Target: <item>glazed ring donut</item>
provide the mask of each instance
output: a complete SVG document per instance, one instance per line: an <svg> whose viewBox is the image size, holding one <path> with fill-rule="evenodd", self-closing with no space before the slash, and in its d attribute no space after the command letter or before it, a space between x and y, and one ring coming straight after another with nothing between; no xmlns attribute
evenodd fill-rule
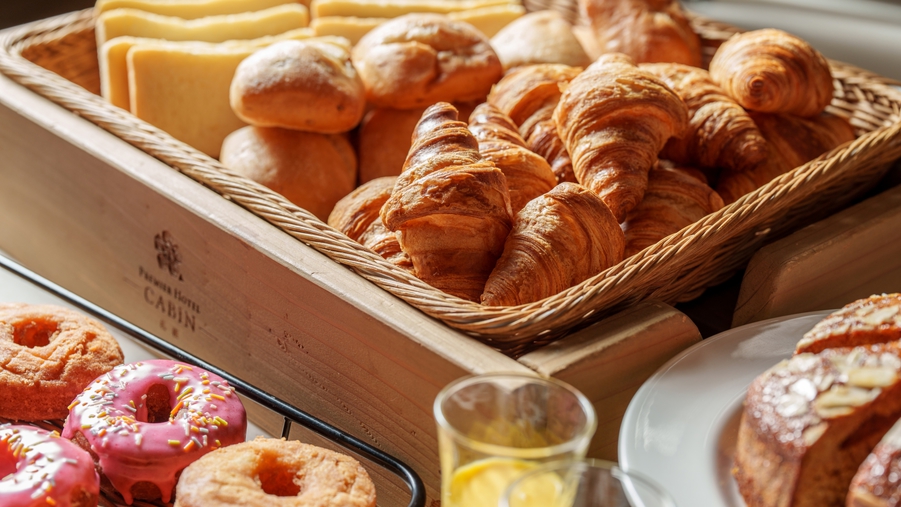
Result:
<svg viewBox="0 0 901 507"><path fill-rule="evenodd" d="M47 419L63 419L68 413L67 405L92 381L124 361L120 346L101 323L78 312L54 305L0 304L0 417L13 420L33 421Z"/></svg>
<svg viewBox="0 0 901 507"><path fill-rule="evenodd" d="M99 495L99 479L89 454L68 440L61 438L59 434L28 426L0 424L0 505L22 507L97 507Z"/></svg>
<svg viewBox="0 0 901 507"><path fill-rule="evenodd" d="M72 403L62 434L90 452L102 475L122 496L126 503L131 504L134 499L170 501L178 476L185 467L205 454L220 447L244 441L247 427L245 410L234 390L225 380L200 368L169 360L150 360L121 366L95 380Z"/></svg>
<svg viewBox="0 0 901 507"><path fill-rule="evenodd" d="M320 507L376 507L375 487L365 469L352 457L297 441L258 437L255 440L221 449L205 456L185 469L178 483L175 507L217 507L236 506L297 507L314 505Z"/></svg>

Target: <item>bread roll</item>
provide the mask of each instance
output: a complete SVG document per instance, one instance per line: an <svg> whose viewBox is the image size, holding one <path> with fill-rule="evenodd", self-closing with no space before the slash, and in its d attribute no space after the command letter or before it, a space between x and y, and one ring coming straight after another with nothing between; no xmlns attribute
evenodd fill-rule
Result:
<svg viewBox="0 0 901 507"><path fill-rule="evenodd" d="M578 67L586 67L592 62L573 33L571 25L557 11L545 10L529 13L510 23L491 38L491 44L505 69L509 69L517 66L540 63L555 63Z"/></svg>
<svg viewBox="0 0 901 507"><path fill-rule="evenodd" d="M623 53L631 57L636 63L671 62L701 67L701 40L693 30L687 16L678 0L577 0L581 17L587 27L581 34L584 45L592 58L596 58L605 53Z"/></svg>
<svg viewBox="0 0 901 507"><path fill-rule="evenodd" d="M452 20L446 16L435 14L408 14L388 21L366 34L354 47L352 54L353 63L363 80L367 98L374 106L401 109L425 107L438 102L472 101L485 99L492 85L501 78L502 66L487 38L470 24Z"/></svg>
<svg viewBox="0 0 901 507"><path fill-rule="evenodd" d="M294 40L279 42L256 52L241 62L236 71L230 87L230 104L238 117L253 125L265 127L278 127L322 133L337 133L352 130L360 121L366 108L363 84L350 61L350 45L340 37L326 40Z"/></svg>
<svg viewBox="0 0 901 507"><path fill-rule="evenodd" d="M337 201L353 190L356 182L356 158L351 145L344 135L330 135L283 129L248 126L234 132L227 137L222 145L221 162L228 168L283 195L286 199L307 210L324 222Z"/></svg>

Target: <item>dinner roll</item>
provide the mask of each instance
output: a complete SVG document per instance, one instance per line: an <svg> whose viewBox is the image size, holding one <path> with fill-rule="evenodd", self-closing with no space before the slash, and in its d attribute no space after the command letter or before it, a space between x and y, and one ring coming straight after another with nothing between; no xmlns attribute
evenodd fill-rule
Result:
<svg viewBox="0 0 901 507"><path fill-rule="evenodd" d="M465 22L452 20L445 15L421 13L404 15L387 21L366 34L353 48L352 60L364 83L367 98L374 106L401 109L411 109L428 106L437 102L473 101L485 98L493 84L500 79L502 72L500 61L484 35L471 25Z"/></svg>
<svg viewBox="0 0 901 507"><path fill-rule="evenodd" d="M259 50L241 62L237 69L230 88L230 104L239 118L253 125L265 127L278 127L322 133L337 133L351 130L358 124L364 114L365 100L363 84L350 61L350 45L345 39L336 37L317 39L283 41Z"/></svg>
<svg viewBox="0 0 901 507"><path fill-rule="evenodd" d="M337 201L354 189L356 182L356 157L349 141L343 135L314 133L285 129L247 126L229 135L223 143L221 161L226 167L280 194L293 203L309 211L321 220L325 221Z"/></svg>
<svg viewBox="0 0 901 507"><path fill-rule="evenodd" d="M574 34L571 25L556 11L544 10L529 13L512 22L500 30L490 41L505 69L527 64L548 63L563 64L575 67L587 67L591 60Z"/></svg>

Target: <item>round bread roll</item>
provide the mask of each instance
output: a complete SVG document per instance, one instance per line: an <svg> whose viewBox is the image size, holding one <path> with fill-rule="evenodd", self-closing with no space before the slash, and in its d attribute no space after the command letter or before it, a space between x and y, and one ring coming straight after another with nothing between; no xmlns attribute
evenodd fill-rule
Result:
<svg viewBox="0 0 901 507"><path fill-rule="evenodd" d="M452 20L445 15L420 13L401 16L387 21L366 34L353 48L352 60L364 83L367 100L377 107L411 109L428 106L441 101L450 102L483 100L502 74L502 66L487 38L473 26L465 22Z"/></svg>
<svg viewBox="0 0 901 507"><path fill-rule="evenodd" d="M223 143L221 161L228 168L280 194L293 203L309 211L321 220L325 221L337 201L354 189L357 175L356 157L349 141L342 135L314 133L283 129L248 126L231 133Z"/></svg>
<svg viewBox="0 0 901 507"><path fill-rule="evenodd" d="M230 88L230 103L237 116L252 125L266 127L278 127L322 133L337 133L352 130L362 118L366 104L363 85L350 60L350 46L346 39L338 37L324 37L319 39L283 41L259 50L241 62L237 69Z"/></svg>
<svg viewBox="0 0 901 507"><path fill-rule="evenodd" d="M574 34L571 25L556 11L544 10L529 13L511 22L491 38L490 42L505 69L523 65L545 63L563 64L575 67L587 67L591 60Z"/></svg>

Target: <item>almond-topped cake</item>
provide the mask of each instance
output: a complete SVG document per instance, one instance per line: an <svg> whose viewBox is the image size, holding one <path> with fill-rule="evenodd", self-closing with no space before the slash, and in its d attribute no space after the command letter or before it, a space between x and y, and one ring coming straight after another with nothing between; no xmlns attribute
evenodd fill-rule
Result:
<svg viewBox="0 0 901 507"><path fill-rule="evenodd" d="M901 293L875 295L854 302L831 314L812 328L798 343L796 353L810 352L815 353L830 348L855 346L879 343L884 343L901 339Z"/></svg>
<svg viewBox="0 0 901 507"><path fill-rule="evenodd" d="M860 465L901 414L901 346L897 342L852 348L826 350L818 354L803 353L781 362L757 378L749 389L740 426L735 461L735 478L748 506L805 506L816 507L843 506L850 482Z"/></svg>
<svg viewBox="0 0 901 507"><path fill-rule="evenodd" d="M859 469L852 481L847 500L847 507L896 507L901 505L901 452L901 421L898 421L866 459Z"/></svg>

